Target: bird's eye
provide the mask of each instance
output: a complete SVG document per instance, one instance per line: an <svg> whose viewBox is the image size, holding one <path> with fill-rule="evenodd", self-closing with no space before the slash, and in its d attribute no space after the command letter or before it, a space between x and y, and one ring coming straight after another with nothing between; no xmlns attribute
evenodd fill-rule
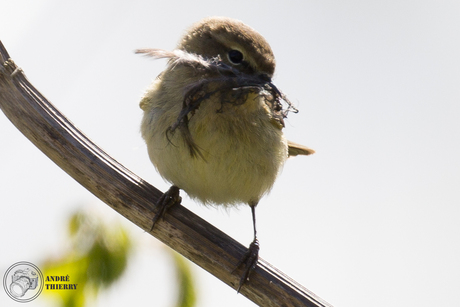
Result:
<svg viewBox="0 0 460 307"><path fill-rule="evenodd" d="M228 53L228 59L229 59L231 63L236 64L240 64L242 63L244 58L242 53L240 51L236 50L230 50Z"/></svg>

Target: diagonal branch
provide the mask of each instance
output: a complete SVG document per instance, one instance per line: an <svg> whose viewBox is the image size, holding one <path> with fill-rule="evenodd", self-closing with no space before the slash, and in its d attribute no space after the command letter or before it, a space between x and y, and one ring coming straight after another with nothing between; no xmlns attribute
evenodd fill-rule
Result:
<svg viewBox="0 0 460 307"><path fill-rule="evenodd" d="M176 206L171 209L162 221L156 224L154 230L150 231L152 218L157 209L154 205L162 193L112 158L83 134L40 93L36 90L10 58L0 40L0 108L14 125L37 147L61 168L93 194L129 220L167 245L203 268L234 289L238 286L241 270L231 273L247 249L239 243L182 206ZM242 294L260 306L306 306L310 307L331 306L320 298L291 279L262 259L260 259L258 265L251 274L251 278L241 290Z"/></svg>

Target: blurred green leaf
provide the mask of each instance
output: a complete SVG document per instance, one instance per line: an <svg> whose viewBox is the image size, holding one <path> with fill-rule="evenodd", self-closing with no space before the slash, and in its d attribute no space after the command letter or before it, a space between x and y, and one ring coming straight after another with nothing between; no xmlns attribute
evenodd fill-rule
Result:
<svg viewBox="0 0 460 307"><path fill-rule="evenodd" d="M190 266L189 261L179 254L171 250L172 255L174 260L176 271L176 276L178 283L178 295L175 307L192 307L196 306L196 294L192 275Z"/></svg>
<svg viewBox="0 0 460 307"><path fill-rule="evenodd" d="M69 276L69 281L64 283L77 285L76 290L56 290L44 289L43 294L56 299L61 302L61 306L68 307L84 307L90 300L94 300L101 290L107 289L122 276L126 269L132 245L130 238L126 230L119 225L105 225L102 220L91 214L80 211L75 213L69 218L68 225L70 248L57 259L48 259L41 266L46 281L46 276ZM189 261L179 254L170 249L176 273L178 294L175 307L196 307L196 293ZM48 282L52 284L58 284L63 282Z"/></svg>
<svg viewBox="0 0 460 307"><path fill-rule="evenodd" d="M62 301L62 306L69 307L84 307L88 298L95 298L100 290L108 287L121 277L126 268L129 254L132 246L131 241L125 229L118 225L109 227L103 224L101 220L82 212L77 212L70 217L68 225L69 233L72 242L71 247L68 252L63 255L58 259L48 259L42 266L46 284L46 276L69 276L69 281L65 284L77 284L76 290L53 290L45 288L43 293L52 297L57 297ZM61 284L64 282L48 282L51 284Z"/></svg>

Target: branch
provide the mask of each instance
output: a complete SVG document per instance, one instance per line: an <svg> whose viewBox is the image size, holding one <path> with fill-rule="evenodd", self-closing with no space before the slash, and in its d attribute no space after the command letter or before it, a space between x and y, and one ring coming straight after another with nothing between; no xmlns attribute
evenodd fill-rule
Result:
<svg viewBox="0 0 460 307"><path fill-rule="evenodd" d="M112 158L83 134L40 93L32 85L26 78L21 69L15 66L0 40L0 108L14 125L37 147L61 168L88 190L112 208L135 224L187 258L212 274L234 289L237 289L242 269L232 272L238 262L244 255L246 248L239 243L182 206L173 206L164 219L156 224L154 230L150 231L152 219L157 209L154 204L163 193L136 175ZM251 273L250 280L241 288L241 294L260 306L300 306L317 307L330 305L262 259L259 259L258 265Z"/></svg>

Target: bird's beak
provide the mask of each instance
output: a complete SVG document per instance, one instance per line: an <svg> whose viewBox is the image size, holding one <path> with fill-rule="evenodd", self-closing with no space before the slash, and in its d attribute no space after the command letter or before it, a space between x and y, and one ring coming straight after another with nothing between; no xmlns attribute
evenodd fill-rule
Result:
<svg viewBox="0 0 460 307"><path fill-rule="evenodd" d="M260 74L259 75L258 77L262 80L270 83L271 83L272 80L270 76L264 73Z"/></svg>

